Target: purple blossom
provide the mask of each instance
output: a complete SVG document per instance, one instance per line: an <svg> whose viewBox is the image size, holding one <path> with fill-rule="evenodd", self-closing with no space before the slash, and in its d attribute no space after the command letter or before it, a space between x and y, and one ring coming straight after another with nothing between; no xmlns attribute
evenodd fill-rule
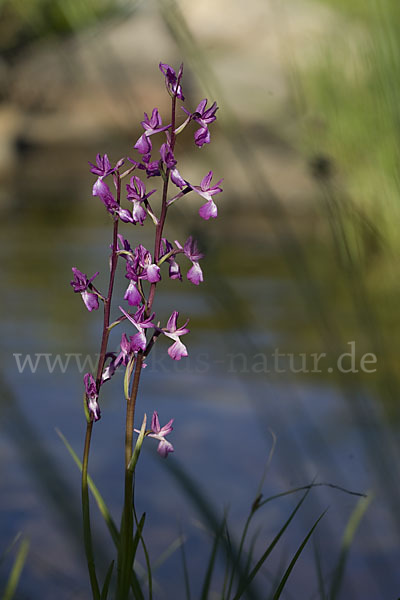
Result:
<svg viewBox="0 0 400 600"><path fill-rule="evenodd" d="M133 222L143 225L145 219L147 215L146 211L143 207L141 203L147 200L157 189L154 189L147 193L145 185L138 176L133 175L130 180L130 184L127 184L126 188L127 190L127 199L133 203L132 214Z"/></svg>
<svg viewBox="0 0 400 600"><path fill-rule="evenodd" d="M119 206L112 194L108 186L100 176L96 181L93 187L92 194L93 196L97 196L101 199L107 210L110 214L114 214L115 212L119 210Z"/></svg>
<svg viewBox="0 0 400 600"><path fill-rule="evenodd" d="M137 288L135 281L131 280L126 291L124 296L124 300L127 300L129 305L132 306L137 306L141 305L142 297L140 293Z"/></svg>
<svg viewBox="0 0 400 600"><path fill-rule="evenodd" d="M140 164L139 167L140 168L145 170L148 178L156 176L160 176L160 170L159 161L151 161L151 159L150 155L145 155L147 156L143 156L143 161L144 165Z"/></svg>
<svg viewBox="0 0 400 600"><path fill-rule="evenodd" d="M214 186L210 186L213 173L211 170L202 180L200 186L193 186L190 184L191 189L208 201L199 209L199 214L203 219L207 220L211 217L216 219L218 212L217 207L213 201L212 196L218 193L222 192L222 190L219 186L223 180L219 180Z"/></svg>
<svg viewBox="0 0 400 600"><path fill-rule="evenodd" d="M131 350L135 352L139 350L145 350L147 342L144 330L147 328L154 327L154 323L152 321L155 315L154 313L147 318L146 319L144 312L145 308L143 304L136 312L133 316L129 314L121 307L119 307L121 311L126 317L137 329L138 333L130 338L131 340Z"/></svg>
<svg viewBox="0 0 400 600"><path fill-rule="evenodd" d="M188 356L187 348L185 346L180 340L179 337L190 332L186 327L188 321L181 327L177 329L177 319L180 312L174 311L171 315L168 321L167 327L161 331L168 337L173 340L174 340L174 344L169 347L168 352L169 356L174 360L179 360L183 357Z"/></svg>
<svg viewBox="0 0 400 600"><path fill-rule="evenodd" d="M203 259L203 254L199 252L196 241L190 236L185 243L184 248L184 253L189 259L192 263L192 267L188 270L187 276L188 280L197 285L201 282L203 282L203 276L201 268L198 262L202 257Z"/></svg>
<svg viewBox="0 0 400 600"><path fill-rule="evenodd" d="M188 184L182 177L179 172L177 168L172 168L170 176L171 176L171 180L175 185L181 189L187 186Z"/></svg>
<svg viewBox="0 0 400 600"><path fill-rule="evenodd" d="M177 76L174 69L170 65L163 63L159 64L160 71L164 74L166 86L168 91L171 95L181 99L184 102L184 98L181 86L178 82L180 82L183 72L183 64L181 65Z"/></svg>
<svg viewBox="0 0 400 600"><path fill-rule="evenodd" d="M116 211L118 214L121 220L126 223L130 222L131 223L135 223L137 222L134 217L132 213L127 209L124 209L119 207L117 211Z"/></svg>
<svg viewBox="0 0 400 600"><path fill-rule="evenodd" d="M195 133L194 136L195 142L198 147L202 147L206 143L210 143L210 134L208 128L209 124L216 120L215 114L218 109L215 101L209 108L206 108L208 100L204 98L198 105L194 113L190 113L186 108L182 107L182 110L201 126Z"/></svg>
<svg viewBox="0 0 400 600"><path fill-rule="evenodd" d="M153 108L152 114L150 118L148 117L147 113L144 113L145 120L141 122L141 124L145 130L145 135L148 137L155 134L162 132L166 130L171 126L170 124L166 126L162 126L162 120L157 108Z"/></svg>
<svg viewBox="0 0 400 600"><path fill-rule="evenodd" d="M111 358L111 361L103 371L101 379L101 385L110 379L114 374L116 369L115 366L114 362L116 357L116 354L112 352L106 354L106 359Z"/></svg>
<svg viewBox="0 0 400 600"><path fill-rule="evenodd" d="M80 292L86 307L90 312L99 308L98 296L94 293L87 291L90 286L91 282L98 276L99 272L96 272L89 280L86 274L83 274L80 270L75 267L72 268L74 279L70 283L76 293Z"/></svg>
<svg viewBox="0 0 400 600"><path fill-rule="evenodd" d="M198 249L197 242L190 236L186 241L183 249L178 241L174 241L180 251L182 251L192 263L192 267L188 270L187 276L188 280L197 285L201 282L203 282L203 275L202 270L198 262L204 255L200 253Z"/></svg>
<svg viewBox="0 0 400 600"><path fill-rule="evenodd" d="M169 265L169 277L172 279L177 279L182 280L182 277L179 265L175 260L174 256L172 255L165 260ZM173 247L171 243L164 237L162 240L162 248L163 250L161 258L172 251Z"/></svg>
<svg viewBox="0 0 400 600"><path fill-rule="evenodd" d="M161 146L160 150L160 154L162 159L165 164L169 169L173 169L177 163L177 161L175 160L173 152L168 142L166 142Z"/></svg>
<svg viewBox="0 0 400 600"><path fill-rule="evenodd" d="M124 238L122 234L118 234L118 241L117 239L118 249L119 251L132 252L132 250L130 244L128 240Z"/></svg>
<svg viewBox="0 0 400 600"><path fill-rule="evenodd" d="M139 138L136 143L134 147L140 154L145 155L150 154L152 149L152 143L149 137L144 132Z"/></svg>
<svg viewBox="0 0 400 600"><path fill-rule="evenodd" d="M139 306L142 301L141 295L137 288L137 284L140 279L147 280L151 283L157 282L161 280L160 269L155 263L152 263L152 258L150 252L145 249L142 245L135 247L134 256L128 255L126 261L126 276L130 281L130 282L123 298L132 306ZM128 244L125 239L124 242Z"/></svg>
<svg viewBox="0 0 400 600"><path fill-rule="evenodd" d="M140 258L140 262L139 263L142 268L142 273L139 277L139 279L143 279L147 280L151 283L155 283L161 280L160 269L156 264L152 262L152 258L150 252L146 250L141 246L145 251Z"/></svg>
<svg viewBox="0 0 400 600"><path fill-rule="evenodd" d="M124 160L122 159L119 160L115 167L112 168L107 154L105 154L102 157L101 154L97 154L96 159L96 165L95 165L89 161L89 165L92 165L90 170L93 174L97 175L102 178L108 176L114 172L124 164Z"/></svg>
<svg viewBox="0 0 400 600"><path fill-rule="evenodd" d="M101 417L100 408L97 401L98 399L98 395L96 383L91 373L86 373L84 377L84 382L86 393L86 400L90 418L93 421L98 421Z"/></svg>
<svg viewBox="0 0 400 600"><path fill-rule="evenodd" d="M118 367L121 363L122 365L127 366L131 357L133 351L132 346L132 340L134 336L132 336L128 339L127 334L123 333L121 338L120 347L120 352L116 358L112 362L109 366L112 367L112 375Z"/></svg>
<svg viewBox="0 0 400 600"><path fill-rule="evenodd" d="M150 153L145 153L142 157L142 162L138 162L128 157L128 160L138 168L145 171L148 178L156 176L160 176L160 172L159 161L151 161L151 157Z"/></svg>
<svg viewBox="0 0 400 600"><path fill-rule="evenodd" d="M164 438L173 431L172 422L173 424L174 419L172 419L165 425L161 428L159 421L158 414L155 410L152 417L151 428L152 433L148 433L147 436L159 440L157 451L163 458L167 458L169 453L175 452L174 451L173 445Z"/></svg>
<svg viewBox="0 0 400 600"><path fill-rule="evenodd" d="M140 244L140 245L136 247L132 257L132 252L129 248L130 255L127 255L126 262L126 278L138 282L140 274L142 273L142 268L141 264L144 262L145 256L148 251Z"/></svg>

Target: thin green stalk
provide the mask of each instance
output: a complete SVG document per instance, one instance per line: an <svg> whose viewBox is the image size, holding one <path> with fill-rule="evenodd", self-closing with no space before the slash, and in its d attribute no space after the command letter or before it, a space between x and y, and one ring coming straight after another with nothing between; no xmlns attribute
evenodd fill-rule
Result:
<svg viewBox="0 0 400 600"><path fill-rule="evenodd" d="M133 440L134 418L136 402L143 360L143 352L138 352L131 392L127 404L125 439L125 479L123 515L121 525L120 548L118 560L118 573L117 598L124 599L129 589L133 560L133 482L134 472L129 467L133 451Z"/></svg>
<svg viewBox="0 0 400 600"><path fill-rule="evenodd" d="M29 542L27 539L23 539L20 546L4 591L3 593L2 600L12 600L18 585L28 552L29 548Z"/></svg>
<svg viewBox="0 0 400 600"><path fill-rule="evenodd" d="M124 600L128 594L134 556L133 549L134 510L133 501L133 486L134 470L130 468L130 464L133 452L133 437L135 408L144 356L144 352L138 351L131 390L127 403L125 434L125 475L123 515L121 522L120 544L118 559L117 599ZM156 226L154 253L154 263L158 262L160 257L162 236L168 209L167 199L170 170L168 167L165 174L161 206L161 214ZM174 149L175 141L176 97L172 96L172 109L170 147ZM147 317L150 314L156 291L156 283L152 282L146 308ZM125 396L127 391L129 385L125 384ZM179 86L179 77L177 84Z"/></svg>
<svg viewBox="0 0 400 600"><path fill-rule="evenodd" d="M100 600L100 590L96 575L90 519L90 509L88 483L88 465L93 425L93 421L88 421L87 423L83 456L82 463L82 474L81 483L83 526L84 544L93 598L95 600ZM119 221L117 217L114 221L113 232L113 240L109 284L107 297L104 301L104 308L103 327L101 345L96 377L97 392L100 389L101 379L104 367L110 330L109 331L111 302L118 259L117 251L118 243L118 225ZM120 203L120 179L118 175L117 180L117 202Z"/></svg>
<svg viewBox="0 0 400 600"><path fill-rule="evenodd" d="M100 588L97 580L94 557L91 531L89 498L88 483L88 461L93 421L89 421L87 425L85 440L84 451L82 463L82 499L83 521L83 530L85 551L89 575L93 598L95 600L100 600Z"/></svg>

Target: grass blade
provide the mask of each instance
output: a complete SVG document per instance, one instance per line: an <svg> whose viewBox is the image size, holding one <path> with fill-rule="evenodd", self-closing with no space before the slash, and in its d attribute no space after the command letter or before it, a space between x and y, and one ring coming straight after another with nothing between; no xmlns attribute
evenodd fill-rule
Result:
<svg viewBox="0 0 400 600"><path fill-rule="evenodd" d="M369 505L372 500L372 496L366 498L362 498L357 504L350 517L343 536L342 545L338 562L334 574L332 585L331 587L330 600L334 600L338 598L343 579L345 567L350 547L362 518L364 515Z"/></svg>
<svg viewBox="0 0 400 600"><path fill-rule="evenodd" d="M164 466L173 476L184 492L191 501L205 521L209 529L214 532L219 531L220 523L217 516L218 512L209 501L204 494L201 489L186 471L182 467L177 460L169 461L165 461ZM231 563L236 565L236 569L239 579L245 578L245 572L242 558L238 561L238 550L233 540L229 540L228 536L223 536L222 541L228 559ZM254 600L255 596L250 586L246 591L249 600Z"/></svg>
<svg viewBox="0 0 400 600"><path fill-rule="evenodd" d="M325 588L325 584L323 575L323 571L322 567L321 560L316 543L314 543L314 554L317 576L318 584L318 588L320 600L327 600L328 598ZM314 540L315 542L315 537Z"/></svg>
<svg viewBox="0 0 400 600"><path fill-rule="evenodd" d="M273 600L278 600L280 597L284 587L298 559L300 555L318 524L323 517L327 513L326 509L319 517L314 524L306 536L296 552L283 577L279 584L277 589L273 597Z"/></svg>
<svg viewBox="0 0 400 600"><path fill-rule="evenodd" d="M113 541L118 550L119 544L119 532L106 504L91 477L88 474L88 483L90 491L91 491L99 509L108 528ZM144 600L143 593L136 575L133 569L132 569L130 581L132 590L133 590L135 599L140 600ZM74 461L80 470L82 470L82 464L79 458L63 434L57 428L56 431L60 438L63 442Z"/></svg>
<svg viewBox="0 0 400 600"><path fill-rule="evenodd" d="M99 509L108 528L115 545L118 547L119 541L119 533L114 521L98 489L89 475L88 476L88 484ZM80 470L82 470L82 463L77 455L63 434L57 428L56 430L57 434L63 442L74 461Z"/></svg>
<svg viewBox="0 0 400 600"><path fill-rule="evenodd" d="M202 589L201 600L207 600L213 572L217 555L218 546L226 526L226 516L224 515L220 526L218 531L216 532L214 541L206 572Z"/></svg>
<svg viewBox="0 0 400 600"><path fill-rule="evenodd" d="M113 560L110 565L109 569L107 571L105 579L101 593L101 599L99 600L107 600L108 593L109 587L111 580L112 575L114 566L114 560Z"/></svg>
<svg viewBox="0 0 400 600"><path fill-rule="evenodd" d="M291 522L307 496L310 490L307 490L300 500L283 526L263 554L250 573L243 578L239 583L237 592L233 599L234 600L239 600L247 589L268 557Z"/></svg>
<svg viewBox="0 0 400 600"><path fill-rule="evenodd" d="M26 560L29 548L29 540L23 539L14 562L12 569L7 582L5 590L2 597L2 600L12 600L19 582L20 577Z"/></svg>
<svg viewBox="0 0 400 600"><path fill-rule="evenodd" d="M185 548L184 548L186 540L181 536L182 541L181 548L182 563L184 578L186 596L186 600L191 600L190 582L190 578L188 570L187 562L186 557Z"/></svg>

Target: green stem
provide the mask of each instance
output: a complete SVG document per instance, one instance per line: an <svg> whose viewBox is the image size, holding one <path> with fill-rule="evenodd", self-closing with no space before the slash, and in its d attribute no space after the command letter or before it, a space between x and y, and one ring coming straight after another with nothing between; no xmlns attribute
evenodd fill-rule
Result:
<svg viewBox="0 0 400 600"><path fill-rule="evenodd" d="M83 521L83 526L84 544L92 592L93 598L95 600L100 600L100 591L97 579L94 558L90 520L89 494L88 487L88 461L93 421L89 421L87 425L82 466L82 499Z"/></svg>
<svg viewBox="0 0 400 600"><path fill-rule="evenodd" d="M144 356L143 351L138 351L131 390L127 403L125 438L125 473L124 504L120 536L120 543L118 559L117 600L125 600L128 594L134 557L133 540L134 511L133 500L133 492L134 470L129 468L133 452L133 437L135 408ZM162 196L161 211L159 220L153 219L156 224L154 255L154 261L157 265L160 258L162 235L168 209L167 199L170 170L168 167L165 174ZM172 113L170 145L173 152L175 141L176 97L172 97ZM146 316L150 314L156 291L156 283L152 283L146 305Z"/></svg>
<svg viewBox="0 0 400 600"><path fill-rule="evenodd" d="M134 419L136 403L143 360L143 353L138 351L131 391L127 404L125 439L125 474L124 505L120 539L120 546L118 560L118 573L117 598L122 600L126 598L129 590L133 560L133 483L134 471L128 468L133 452L133 439Z"/></svg>
<svg viewBox="0 0 400 600"><path fill-rule="evenodd" d="M95 600L100 600L100 592L96 574L91 531L88 480L88 465L92 433L93 425L93 421L88 421L87 423L82 464L81 491L82 497L83 530L85 551L93 598ZM100 390L101 380L105 362L108 342L110 332L109 328L110 320L111 302L118 259L117 251L118 245L118 218L114 218L113 239L110 275L108 293L104 301L104 308L103 327L101 345L96 377L97 393ZM120 203L120 192L121 188L119 175L117 181L117 202Z"/></svg>

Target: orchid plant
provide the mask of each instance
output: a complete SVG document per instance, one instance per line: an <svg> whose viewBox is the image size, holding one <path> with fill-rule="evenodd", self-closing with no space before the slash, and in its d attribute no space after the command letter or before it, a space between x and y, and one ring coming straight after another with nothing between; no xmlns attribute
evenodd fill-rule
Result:
<svg viewBox="0 0 400 600"><path fill-rule="evenodd" d="M93 283L99 272L89 277L74 266L72 285L74 292L81 294L85 306L89 312L96 311L103 305L103 326L97 372L84 374L85 400L84 404L87 424L82 466L82 498L85 548L93 598L97 600L107 596L106 584L100 589L95 563L91 536L88 479L88 464L93 426L101 417L100 394L103 386L120 369L124 369L124 392L126 403L125 453L125 486L123 514L118 540L117 599L127 598L134 583L133 563L135 550L133 495L133 481L134 471L144 437L155 438L158 442L158 453L164 458L174 451L173 444L165 438L172 432L173 418L161 428L157 411L153 411L150 429L146 430L146 414L140 429L135 427L135 409L139 384L146 359L160 336L166 336L172 342L167 351L173 361L188 356L188 350L181 338L188 333L187 322L178 325L179 312L174 310L163 328L157 320L153 308L157 288L163 277L182 280L181 266L177 260L180 254L190 261L186 276L193 285L199 285L203 280L203 272L199 261L204 257L192 235L182 244L178 241L171 241L165 237L166 220L172 205L193 191L204 200L197 212L205 220L217 217L218 210L213 197L221 191L221 180L212 185L213 172L209 171L198 185L191 184L178 169L175 148L178 135L193 122L198 126L194 133L194 142L198 148L210 143L209 125L216 119L217 106L215 102L207 109L208 100L204 98L193 112L186 108L182 86L183 64L177 72L167 64L161 62L159 66L171 101L171 112L168 124L164 125L158 108L153 109L150 118L146 112L141 123L144 131L134 145L138 156L120 158L113 167L107 155L98 154L95 163L90 163L90 170L97 177L91 194L101 200L110 216L113 228L108 289L102 294ZM111 322L111 314L115 277L120 259L125 263L125 273L128 283L123 299L128 305L120 306L117 318ZM133 248L129 240L134 225L143 226L149 222L154 228L154 254L140 244ZM110 331L117 326L127 328L121 335L120 349L118 353L108 350ZM162 190L158 210L154 207L153 200L156 189L149 189L148 180L162 179ZM120 233L121 221L127 229L126 237ZM158 153L154 153L155 140L160 138ZM123 194L123 180L127 180L125 194ZM134 432L139 435L134 444Z"/></svg>

